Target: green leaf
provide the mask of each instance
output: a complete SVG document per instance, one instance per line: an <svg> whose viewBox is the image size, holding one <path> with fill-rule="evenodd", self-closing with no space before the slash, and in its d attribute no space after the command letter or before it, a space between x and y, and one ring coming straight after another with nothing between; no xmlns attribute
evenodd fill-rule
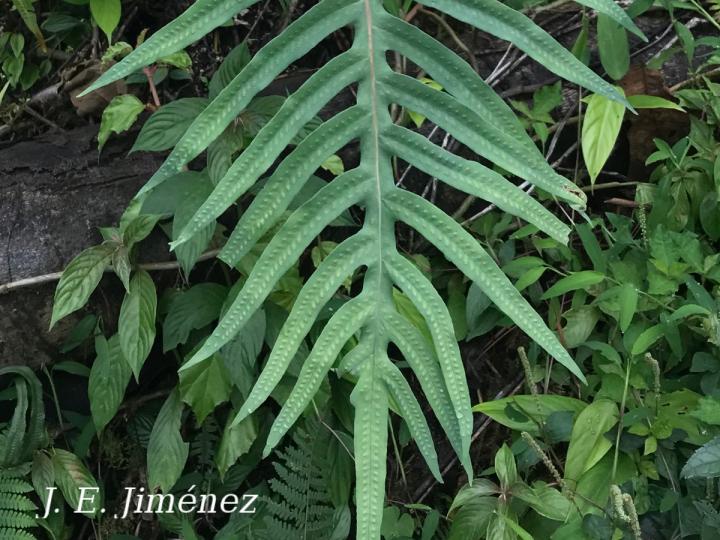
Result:
<svg viewBox="0 0 720 540"><path fill-rule="evenodd" d="M529 505L537 512L546 518L558 521L566 521L569 517L573 510L573 505L569 498L556 489L549 486L541 481L533 483L532 487L522 483L515 484L512 488L513 497L516 497Z"/></svg>
<svg viewBox="0 0 720 540"><path fill-rule="evenodd" d="M236 461L245 454L249 452L254 442L258 436L258 427L255 418L249 417L245 419L236 425L231 425L234 415L230 415L223 432L215 458L215 461L222 478Z"/></svg>
<svg viewBox="0 0 720 540"><path fill-rule="evenodd" d="M473 411L485 414L499 423L516 431L526 431L535 437L540 435L539 426L547 422L550 415L557 412L569 411L576 415L587 406L584 402L570 397L546 394L537 396L529 395L518 395L508 398L484 402L474 406ZM515 411L520 414L510 415L509 412Z"/></svg>
<svg viewBox="0 0 720 540"><path fill-rule="evenodd" d="M633 33L645 41L647 40L643 33L635 24L625 11L613 0L574 0L580 4L589 7L606 16L629 31Z"/></svg>
<svg viewBox="0 0 720 540"><path fill-rule="evenodd" d="M180 98L161 107L150 116L143 126L130 152L143 151L162 151L173 147L180 139L194 120L207 106L208 100L204 98Z"/></svg>
<svg viewBox="0 0 720 540"><path fill-rule="evenodd" d="M540 279L547 269L545 266L538 267L532 268L527 271L519 277L515 284L518 291L522 291L531 285L535 283Z"/></svg>
<svg viewBox="0 0 720 540"><path fill-rule="evenodd" d="M202 328L217 319L228 291L226 287L212 283L202 283L176 295L171 300L163 326L163 350L166 352L173 349L187 341L192 330Z"/></svg>
<svg viewBox="0 0 720 540"><path fill-rule="evenodd" d="M358 519L356 537L361 538L379 538L381 533L386 471L385 451L387 444L387 431L388 405L387 394L383 384L374 381L372 365L367 363L351 396L351 401L355 407L355 453L356 469L360 474L356 474L356 497L358 513Z"/></svg>
<svg viewBox="0 0 720 540"><path fill-rule="evenodd" d="M102 150L112 132L117 133L121 133L127 130L134 124L141 112L145 111L145 104L140 101L136 96L128 94L114 97L105 109L104 109L98 134L98 149Z"/></svg>
<svg viewBox="0 0 720 540"><path fill-rule="evenodd" d="M595 94L587 98L587 106L583 122L581 143L583 156L592 183L594 183L614 148L621 127L625 109L619 104L609 100L603 96Z"/></svg>
<svg viewBox="0 0 720 540"><path fill-rule="evenodd" d="M55 482L66 501L75 511L82 512L91 517L96 516L100 511L102 504L99 488L95 479L82 462L74 453L55 448L52 452L51 459L53 463ZM79 503L83 497L83 505Z"/></svg>
<svg viewBox="0 0 720 540"><path fill-rule="evenodd" d="M152 429L147 450L148 485L152 491L159 487L164 492L168 492L174 485L182 473L189 453L189 444L183 441L180 431L183 407L178 391L176 388L166 400L159 412Z"/></svg>
<svg viewBox="0 0 720 540"><path fill-rule="evenodd" d="M518 480L517 466L516 468L515 458L510 448L503 444L502 446L495 455L494 463L495 467L495 473L500 481L501 487L504 491L508 489Z"/></svg>
<svg viewBox="0 0 720 540"><path fill-rule="evenodd" d="M595 341L587 341L583 343L583 345L593 350L598 351L608 360L614 363L618 366L622 366L622 362L620 356L616 350L616 349L607 343Z"/></svg>
<svg viewBox="0 0 720 540"><path fill-rule="evenodd" d="M412 537L415 530L415 525L411 516L406 513L401 513L399 508L395 506L390 506L385 508L383 512L382 527L381 531L382 537L388 540L407 538Z"/></svg>
<svg viewBox="0 0 720 540"><path fill-rule="evenodd" d="M173 239L176 239L209 194L212 189L209 179L204 174L197 179L192 191L188 192L175 208L172 230ZM210 223L205 229L198 232L193 238L176 249L175 254L185 275L189 277L191 271L197 261L206 249L212 240L216 227L216 223Z"/></svg>
<svg viewBox="0 0 720 540"><path fill-rule="evenodd" d="M708 478L712 478L720 476L720 437L716 437L694 452L690 457L680 472L682 478L693 478L697 477Z"/></svg>
<svg viewBox="0 0 720 540"><path fill-rule="evenodd" d="M545 32L524 15L495 0L423 0L423 4L445 12L452 17L467 23L502 39L510 41L546 68L564 78L621 103L625 103L624 98L614 89L581 63L566 49L561 46Z"/></svg>
<svg viewBox="0 0 720 540"><path fill-rule="evenodd" d="M110 264L113 252L113 248L108 243L89 248L76 257L64 270L55 292L50 328L52 329L55 323L67 315L83 307L89 299L91 294L99 283L106 268Z"/></svg>
<svg viewBox="0 0 720 540"><path fill-rule="evenodd" d="M185 71L189 71L192 65L192 60L190 56L186 51L182 50L159 58L156 63L160 65L170 66Z"/></svg>
<svg viewBox="0 0 720 540"><path fill-rule="evenodd" d="M129 253L127 248L123 246L119 246L113 253L111 263L114 271L123 284L126 292L129 292L130 286L130 275L132 271L132 267L129 258Z"/></svg>
<svg viewBox="0 0 720 540"><path fill-rule="evenodd" d="M251 55L249 50L247 44L244 42L237 46L229 53L211 79L208 87L210 99L214 99L242 70L251 61Z"/></svg>
<svg viewBox="0 0 720 540"><path fill-rule="evenodd" d="M542 295L542 299L549 299L579 289L584 289L602 282L605 278L604 273L593 271L581 271L573 273L568 276L561 278Z"/></svg>
<svg viewBox="0 0 720 540"><path fill-rule="evenodd" d="M90 10L95 21L107 37L109 42L112 43L112 34L120 22L122 9L121 0L89 0Z"/></svg>
<svg viewBox="0 0 720 540"><path fill-rule="evenodd" d="M41 451L36 453L33 460L31 475L32 483L36 493L40 499L43 505L46 505L49 498L50 491L47 489L55 486L55 472L53 463L47 453Z"/></svg>
<svg viewBox="0 0 720 540"><path fill-rule="evenodd" d="M665 335L665 328L661 323L650 327L643 331L636 339L632 346L631 351L631 355L639 355L645 352L656 342Z"/></svg>
<svg viewBox="0 0 720 540"><path fill-rule="evenodd" d="M532 536L518 523L513 519L502 513L496 511L496 515L500 517L515 534L522 540L534 540ZM491 532L490 537L495 538ZM500 535L505 537L505 534Z"/></svg>
<svg viewBox="0 0 720 540"><path fill-rule="evenodd" d="M490 520L493 516L498 504L496 497L482 496L473 499L461 507L459 511L454 514L449 534L448 540L459 540L478 539L483 538L486 534Z"/></svg>
<svg viewBox="0 0 720 540"><path fill-rule="evenodd" d="M633 95L627 97L628 101L633 108L638 109L671 109L685 112L681 106L669 100L658 96L646 95Z"/></svg>
<svg viewBox="0 0 720 540"><path fill-rule="evenodd" d="M596 464L612 446L612 442L603 436L608 431L617 423L619 416L618 408L614 401L603 399L597 399L581 411L575 421L567 453L565 465L565 480L576 483L584 473Z"/></svg>
<svg viewBox="0 0 720 540"><path fill-rule="evenodd" d="M22 57L25 45L25 39L22 33L11 33L9 40L9 44L14 57Z"/></svg>
<svg viewBox="0 0 720 540"><path fill-rule="evenodd" d="M60 352L64 354L76 349L84 343L92 334L96 327L98 318L94 315L90 314L82 318L70 332L60 348ZM53 365L53 370L60 369L64 366L63 362L59 362ZM86 372L85 376L89 375L89 370L84 366L82 366L83 372Z"/></svg>
<svg viewBox="0 0 720 540"><path fill-rule="evenodd" d="M123 243L130 250L134 245L147 237L151 232L162 216L158 215L140 214L131 219L125 226L121 228Z"/></svg>
<svg viewBox="0 0 720 540"><path fill-rule="evenodd" d="M698 408L690 413L694 417L703 422L710 425L720 425L720 401L714 397L708 396L706 397L702 397L698 402Z"/></svg>
<svg viewBox="0 0 720 540"><path fill-rule="evenodd" d="M213 411L215 407L229 398L231 387L230 378L224 366L222 359L216 354L187 370L180 371L179 391L182 401L191 406L197 418L198 424L202 423L209 413Z"/></svg>
<svg viewBox="0 0 720 540"><path fill-rule="evenodd" d="M597 34L598 48L602 65L610 77L616 80L620 79L627 73L630 64L629 45L628 39L626 31L622 26L606 15L599 13L597 19Z"/></svg>
<svg viewBox="0 0 720 540"><path fill-rule="evenodd" d="M116 334L109 341L102 336L96 337L95 346L97 356L92 367L88 384L88 394L93 421L97 432L101 432L116 414L123 399L126 388L130 380L132 373L130 366L124 357L120 345L120 340Z"/></svg>
<svg viewBox="0 0 720 540"><path fill-rule="evenodd" d="M635 286L631 283L625 283L619 287L620 289L618 293L620 306L619 325L622 332L626 332L632 321L637 309L638 301L638 292Z"/></svg>
<svg viewBox="0 0 720 540"><path fill-rule="evenodd" d="M119 41L111 45L106 49L101 58L101 63L104 67L108 65L118 58L122 58L128 55L133 50L133 46L128 43L123 41Z"/></svg>
<svg viewBox="0 0 720 540"><path fill-rule="evenodd" d="M149 274L143 270L139 270L135 274L130 284L130 290L125 296L121 307L119 319L119 341L123 355L137 380L143 365L149 354L155 339L155 321L157 306L157 298L154 284Z"/></svg>
<svg viewBox="0 0 720 540"><path fill-rule="evenodd" d="M688 317L697 316L702 316L704 317L711 316L712 312L704 307L696 304L687 304L682 306L681 306L672 313L668 318L669 321L676 321L681 320Z"/></svg>

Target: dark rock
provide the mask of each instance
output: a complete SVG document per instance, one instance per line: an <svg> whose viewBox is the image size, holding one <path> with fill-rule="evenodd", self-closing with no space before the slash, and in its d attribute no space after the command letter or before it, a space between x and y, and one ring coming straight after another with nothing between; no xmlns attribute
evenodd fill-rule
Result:
<svg viewBox="0 0 720 540"><path fill-rule="evenodd" d="M139 188L159 165L159 158L148 154L126 155L132 137L113 138L101 155L97 153L96 127L88 127L61 133L51 133L35 140L22 142L0 150L0 285L61 271L82 250L102 242L98 227L115 225L127 204ZM0 295L0 364L19 363L34 366L48 362L56 355L59 343L80 315L61 322L52 332L48 332L55 281L16 289ZM94 311L104 313L120 305L122 293L113 276L106 276L99 290L93 297ZM153 253L156 261L168 252L162 246L162 239L158 238Z"/></svg>

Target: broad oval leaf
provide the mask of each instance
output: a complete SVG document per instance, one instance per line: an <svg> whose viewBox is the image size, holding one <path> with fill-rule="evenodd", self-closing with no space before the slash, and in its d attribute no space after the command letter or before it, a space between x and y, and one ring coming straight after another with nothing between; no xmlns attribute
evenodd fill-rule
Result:
<svg viewBox="0 0 720 540"><path fill-rule="evenodd" d="M150 116L143 126L130 152L141 151L160 151L169 149L177 143L193 121L207 106L208 100L204 98L180 98L161 107Z"/></svg>
<svg viewBox="0 0 720 540"><path fill-rule="evenodd" d="M95 479L82 462L75 454L61 449L53 449L51 459L53 464L55 483L65 499L72 508L89 516L95 516L100 512L102 505L99 488ZM80 503L82 497L83 505Z"/></svg>
<svg viewBox="0 0 720 540"><path fill-rule="evenodd" d="M624 112L623 106L600 95L596 94L587 98L587 106L583 122L581 143L583 156L592 183L594 183L614 148L622 123Z"/></svg>
<svg viewBox="0 0 720 540"><path fill-rule="evenodd" d="M50 325L51 329L60 319L84 306L92 293L99 283L105 270L112 258L113 248L109 245L104 244L89 248L76 257L65 269L56 289L54 298L53 309Z"/></svg>

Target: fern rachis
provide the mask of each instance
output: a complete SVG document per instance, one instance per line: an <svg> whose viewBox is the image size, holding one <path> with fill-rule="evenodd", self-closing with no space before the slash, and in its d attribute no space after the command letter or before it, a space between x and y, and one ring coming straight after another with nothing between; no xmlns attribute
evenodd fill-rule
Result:
<svg viewBox="0 0 720 540"><path fill-rule="evenodd" d="M258 380L236 419L237 423L257 409L276 387L325 303L357 268L366 267L362 292L341 307L327 323L301 370L300 377L271 429L266 451L270 452L305 409L348 340L356 335L359 344L342 360L339 369L357 381L354 392L358 522L357 538L379 539L384 493L388 406L391 399L398 407L435 476L439 476L435 452L424 415L404 376L386 356L389 343L395 343L407 359L470 477L469 450L472 422L468 387L448 310L432 284L396 249L395 224L402 221L422 234L489 296L520 328L578 377L583 375L555 337L476 240L456 222L425 199L395 186L392 159L398 157L463 191L482 198L530 222L555 239L566 241L569 229L550 212L496 172L452 154L393 122L388 109L395 104L420 112L479 155L572 205L583 206L583 194L549 167L509 108L463 60L422 31L386 12L381 0L321 0L263 49L196 119L157 173L141 191L140 196L167 181L206 148L269 82L333 31L348 25L355 29L352 48L325 64L284 104L232 166L171 245L180 246L208 227L269 169L300 130L343 88L358 83L357 103L321 125L286 156L251 203L219 256L234 266L280 219L309 176L331 155L349 142L358 141L362 155L358 167L339 176L293 213L273 236L234 302L205 343L181 369L187 369L217 352L247 323L283 275L319 233L350 205L365 208L364 226L325 259L303 287ZM420 2L512 42L561 76L619 101L621 97L526 17L495 0L426 0ZM257 0L199 0L183 15L109 70L90 90L116 80L198 38ZM446 90L436 92L411 77L393 72L385 57L390 51L398 52L422 68ZM411 299L426 321L432 337L432 344L395 310L392 299L396 285Z"/></svg>

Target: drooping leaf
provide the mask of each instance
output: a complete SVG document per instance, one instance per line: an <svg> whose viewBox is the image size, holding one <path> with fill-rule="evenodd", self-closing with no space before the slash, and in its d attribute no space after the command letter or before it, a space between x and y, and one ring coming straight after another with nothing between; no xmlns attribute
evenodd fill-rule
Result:
<svg viewBox="0 0 720 540"><path fill-rule="evenodd" d="M183 407L179 392L176 388L170 395L162 406L153 426L148 445L147 456L148 483L151 489L159 488L164 492L168 492L173 486L181 475L189 454L189 444L183 441L180 431Z"/></svg>
<svg viewBox="0 0 720 540"><path fill-rule="evenodd" d="M101 432L114 416L123 400L124 394L132 374L131 366L125 358L121 349L120 338L116 335L107 341L103 336L96 337L96 357L91 370L88 385L88 394L93 421L97 431Z"/></svg>
<svg viewBox="0 0 720 540"><path fill-rule="evenodd" d="M626 331L630 325L636 312L638 303L638 292L635 286L631 283L625 283L620 287L620 291L618 292L620 303L619 325L622 332Z"/></svg>
<svg viewBox="0 0 720 540"><path fill-rule="evenodd" d="M107 36L109 42L112 43L112 33L118 25L120 21L122 8L121 4L121 0L89 0L90 10L95 21Z"/></svg>
<svg viewBox="0 0 720 540"><path fill-rule="evenodd" d="M157 297L154 284L149 274L142 269L135 273L130 284L130 290L125 296L121 307L119 319L119 341L124 359L128 363L137 379L144 363L149 354L155 339L155 321L157 306Z"/></svg>
<svg viewBox="0 0 720 540"><path fill-rule="evenodd" d="M600 12L597 18L597 30L598 48L601 61L603 67L607 72L609 76L616 80L620 79L627 73L630 63L629 44L626 31L623 27L608 16Z"/></svg>

